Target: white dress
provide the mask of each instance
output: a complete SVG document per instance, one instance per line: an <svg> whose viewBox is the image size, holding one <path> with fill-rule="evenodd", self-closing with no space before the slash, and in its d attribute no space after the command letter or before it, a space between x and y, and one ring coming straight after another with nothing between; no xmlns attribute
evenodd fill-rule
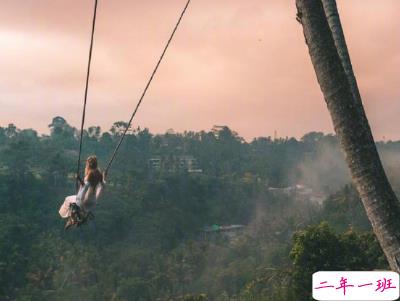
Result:
<svg viewBox="0 0 400 301"><path fill-rule="evenodd" d="M75 203L82 209L86 211L86 212L94 210L96 206L97 202L101 195L104 187L104 183L100 182L95 188L90 185L88 181L85 181L84 185L81 185L77 195L74 195L66 197L62 205L59 210L59 213L62 218L68 218L70 215L70 204Z"/></svg>

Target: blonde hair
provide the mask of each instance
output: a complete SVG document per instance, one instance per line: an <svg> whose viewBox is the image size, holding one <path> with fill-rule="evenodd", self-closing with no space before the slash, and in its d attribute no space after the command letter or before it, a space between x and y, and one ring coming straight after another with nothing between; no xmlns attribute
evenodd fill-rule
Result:
<svg viewBox="0 0 400 301"><path fill-rule="evenodd" d="M97 157L93 155L94 156L89 156L86 161L85 172L85 178L89 183L92 187L96 187L99 183L103 182L103 176L99 170L98 168L98 164Z"/></svg>

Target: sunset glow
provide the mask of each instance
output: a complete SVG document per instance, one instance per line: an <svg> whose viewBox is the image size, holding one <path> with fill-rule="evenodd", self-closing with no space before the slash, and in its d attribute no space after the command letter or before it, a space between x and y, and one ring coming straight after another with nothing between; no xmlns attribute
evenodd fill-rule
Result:
<svg viewBox="0 0 400 301"><path fill-rule="evenodd" d="M295 20L295 2L287 0L255 1L227 0L194 0L189 9L141 108L134 124L149 128L153 132L159 133L173 127L176 131L193 130L208 130L215 124L227 125L248 139L259 136L272 136L276 129L279 136L300 136L309 131L332 132L332 125L308 55L301 27ZM80 120L93 2L88 0L77 1L57 0L0 0L0 46L2 54L0 58L0 127L12 122L21 128L33 128L43 133L48 133L47 126L55 115L63 115L71 125L77 126ZM128 119L132 110L185 2L181 0L157 1L138 1L115 0L99 2L98 25L96 31L92 74L88 104L87 125L99 125L107 131L114 121ZM400 18L400 2L396 0L341 0L338 4L354 68L359 84L365 108L376 139L398 139L400 128L398 117L400 113L400 42L399 38Z"/></svg>

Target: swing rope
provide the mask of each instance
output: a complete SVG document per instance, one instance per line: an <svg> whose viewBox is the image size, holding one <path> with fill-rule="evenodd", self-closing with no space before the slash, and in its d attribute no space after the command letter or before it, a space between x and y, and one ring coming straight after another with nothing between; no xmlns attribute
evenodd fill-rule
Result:
<svg viewBox="0 0 400 301"><path fill-rule="evenodd" d="M92 24L91 38L89 52L87 68L84 98L83 108L82 115L80 133L79 152L77 164L77 171L76 173L78 177L80 174L80 168L83 139L84 126L86 113L86 106L88 93L88 89L90 76L91 63L92 57L92 53L94 41L94 36L96 20L98 0L95 0L94 7L94 11L93 15ZM79 186L78 180L77 178L76 187L77 189Z"/></svg>
<svg viewBox="0 0 400 301"><path fill-rule="evenodd" d="M121 145L125 137L127 132L131 126L131 124L143 100L152 81L160 65L169 46L173 38L188 7L191 1L192 0L188 0L185 5L177 22L168 40L158 61L140 97L134 110L124 131L115 149L114 150L112 155L105 170L106 176L112 164Z"/></svg>

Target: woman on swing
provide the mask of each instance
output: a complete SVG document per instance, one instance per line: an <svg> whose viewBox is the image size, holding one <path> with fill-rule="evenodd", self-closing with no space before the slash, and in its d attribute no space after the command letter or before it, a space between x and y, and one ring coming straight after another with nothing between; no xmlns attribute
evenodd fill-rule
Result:
<svg viewBox="0 0 400 301"><path fill-rule="evenodd" d="M89 156L86 161L85 174L84 180L82 180L78 174L77 178L80 183L80 187L77 195L70 196L66 197L59 211L60 216L63 218L68 218L64 228L67 229L74 225L78 226L86 221L88 217L95 208L97 201L101 197L105 184L105 174L100 172L98 165L96 156Z"/></svg>

